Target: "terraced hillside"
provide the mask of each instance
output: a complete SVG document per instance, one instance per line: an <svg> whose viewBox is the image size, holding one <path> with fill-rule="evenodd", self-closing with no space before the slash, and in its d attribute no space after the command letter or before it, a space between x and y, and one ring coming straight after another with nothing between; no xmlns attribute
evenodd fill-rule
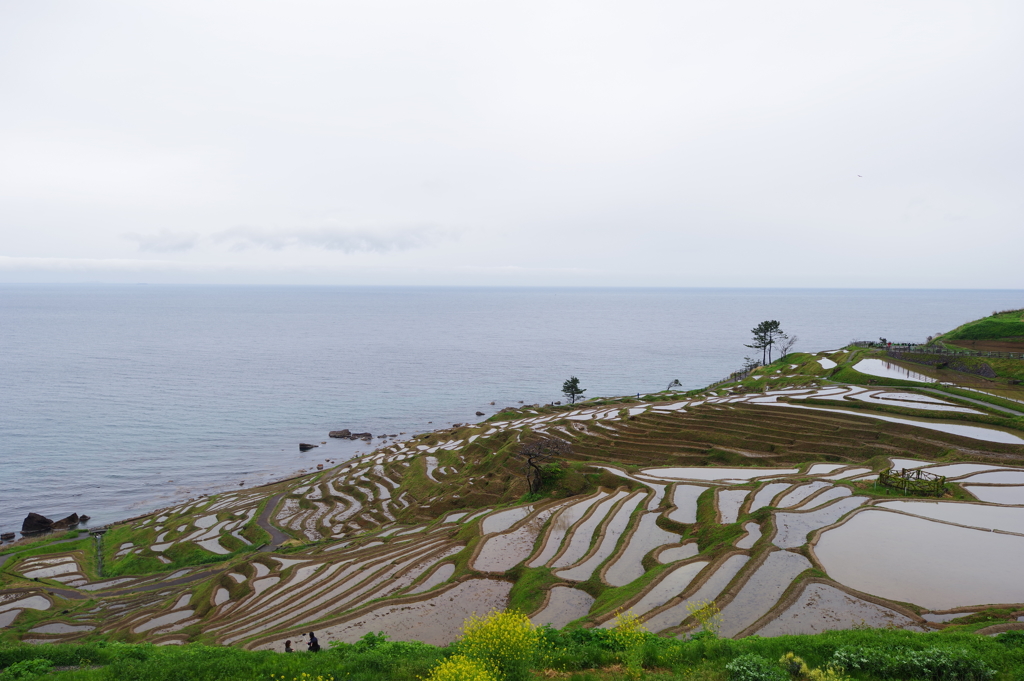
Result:
<svg viewBox="0 0 1024 681"><path fill-rule="evenodd" d="M505 411L480 424L429 433L379 449L372 454L274 485L199 498L112 526L98 538L68 535L8 545L0 555L0 625L3 639L42 642L101 638L174 644L192 640L274 650L312 628L325 640L353 641L368 632L383 631L400 640L451 641L465 616L511 606L554 626L608 627L617 611L631 610L663 636L684 636L695 628L687 606L704 599L718 602L725 636L774 635L867 625L922 629L946 627L982 612L1009 627L1024 627L1024 584L1018 577L1024 558L1024 405L1008 385L998 391L943 384L923 368L862 348L815 355L792 355L739 382L692 393L668 392L627 400L593 400L575 407L537 406ZM922 501L877 484L876 477L891 467L924 471L947 478L947 496ZM530 495L519 450L543 438L565 441L572 450L542 468L540 491Z"/></svg>

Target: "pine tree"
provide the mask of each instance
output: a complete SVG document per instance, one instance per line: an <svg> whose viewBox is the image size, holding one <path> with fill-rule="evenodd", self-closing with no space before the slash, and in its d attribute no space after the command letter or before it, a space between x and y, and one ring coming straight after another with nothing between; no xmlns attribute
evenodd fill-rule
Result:
<svg viewBox="0 0 1024 681"><path fill-rule="evenodd" d="M562 392L571 403L574 404L576 398L582 396L585 391L586 390L579 387L579 379L574 376L564 382L562 388Z"/></svg>

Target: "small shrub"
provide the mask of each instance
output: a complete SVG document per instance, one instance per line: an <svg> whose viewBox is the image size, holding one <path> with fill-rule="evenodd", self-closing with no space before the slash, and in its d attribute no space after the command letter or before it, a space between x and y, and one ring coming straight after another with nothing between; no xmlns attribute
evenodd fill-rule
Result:
<svg viewBox="0 0 1024 681"><path fill-rule="evenodd" d="M933 648L922 650L888 649L873 649L846 646L834 651L831 664L852 671L859 671L883 678L909 678L939 681L988 681L995 677L996 671L990 667L976 654L961 648Z"/></svg>
<svg viewBox="0 0 1024 681"><path fill-rule="evenodd" d="M762 656L754 654L747 654L735 658L725 666L729 681L786 681L787 677L783 670Z"/></svg>
<svg viewBox="0 0 1024 681"><path fill-rule="evenodd" d="M996 641L1007 648L1010 649L1024 648L1024 630L1010 630L1002 633L995 637Z"/></svg>
<svg viewBox="0 0 1024 681"><path fill-rule="evenodd" d="M8 667L2 672L0 672L0 680L6 681L10 680L27 678L48 673L53 665L52 661L45 659L28 659L16 663Z"/></svg>
<svg viewBox="0 0 1024 681"><path fill-rule="evenodd" d="M790 651L780 658L779 665L795 681L849 681L843 669L833 666L829 666L823 669L812 669L799 657Z"/></svg>
<svg viewBox="0 0 1024 681"><path fill-rule="evenodd" d="M484 663L470 658L464 655L454 655L440 663L432 669L425 681L495 681L495 677Z"/></svg>

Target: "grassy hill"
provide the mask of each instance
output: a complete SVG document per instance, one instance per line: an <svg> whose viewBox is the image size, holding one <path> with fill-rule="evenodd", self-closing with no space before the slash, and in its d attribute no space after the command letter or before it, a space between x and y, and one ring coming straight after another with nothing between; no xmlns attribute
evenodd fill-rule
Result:
<svg viewBox="0 0 1024 681"><path fill-rule="evenodd" d="M1024 350L1024 309L1001 311L988 317L970 322L937 337L936 341L963 347L969 347L981 350L988 349L996 351L1014 351L1013 345L1019 344Z"/></svg>

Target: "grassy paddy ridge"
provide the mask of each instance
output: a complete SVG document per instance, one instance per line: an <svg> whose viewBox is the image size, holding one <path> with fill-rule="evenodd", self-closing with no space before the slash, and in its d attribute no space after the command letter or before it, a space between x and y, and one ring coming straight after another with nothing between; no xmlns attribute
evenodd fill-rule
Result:
<svg viewBox="0 0 1024 681"><path fill-rule="evenodd" d="M821 666L842 646L917 649L955 645L1007 678L1021 678L1017 629L1024 628L1024 586L1018 576L1024 554L1024 388L1011 382L1024 362L1010 358L993 379L891 357L880 349L852 347L828 353L789 355L735 383L690 392L668 391L635 398L594 399L572 406L535 405L505 410L482 422L387 443L371 454L276 484L194 499L111 527L100 540L73 533L0 547L0 667L37 653L69 666L75 650L98 667L61 673L82 678L172 678L174 668L221 669L219 678L261 678L268 673L411 679L448 654L466 616L508 607L528 614L565 653L540 665L563 672L617 678L607 667L625 662L607 635L617 612L631 612L653 633L645 649L647 667L723 679L727 661L753 653L773 661L790 650ZM874 482L890 466L917 469L947 477L946 495L936 503L919 502ZM524 443L543 438L565 440L572 451L543 469L541 492L530 494L517 453ZM311 630L339 647L316 656L277 654L284 642ZM689 607L712 600L722 610L722 639L707 640ZM918 375L918 382L872 374L866 359ZM377 645L365 635L384 630L394 642ZM878 663L861 678L890 677Z"/></svg>

